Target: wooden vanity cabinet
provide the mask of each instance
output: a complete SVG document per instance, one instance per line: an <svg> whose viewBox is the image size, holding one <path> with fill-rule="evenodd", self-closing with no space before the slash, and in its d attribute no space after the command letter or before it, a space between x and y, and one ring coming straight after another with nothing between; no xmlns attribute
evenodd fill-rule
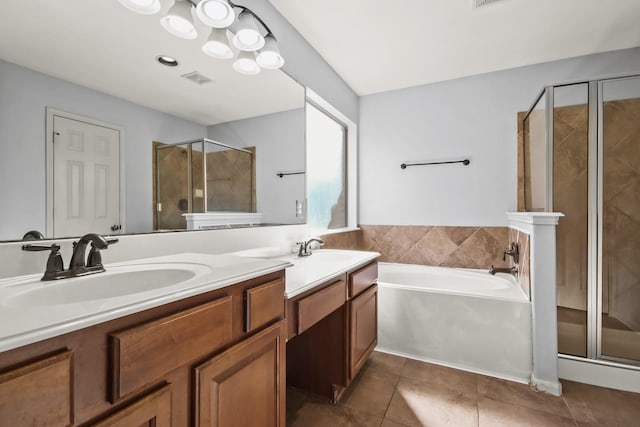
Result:
<svg viewBox="0 0 640 427"><path fill-rule="evenodd" d="M378 317L377 312L377 287L378 265L376 261L361 268L349 275L349 381L353 380L366 361L377 344Z"/></svg>
<svg viewBox="0 0 640 427"><path fill-rule="evenodd" d="M285 427L286 402L285 398L286 388L284 358L286 350L286 325L284 321L280 321L222 353L208 360L195 368L195 426L200 427L252 426L275 427Z"/></svg>
<svg viewBox="0 0 640 427"><path fill-rule="evenodd" d="M287 305L288 336L287 351L287 382L296 387L308 390L337 402L358 373L377 344L377 262L375 261L335 277L309 291L288 300Z"/></svg>
<svg viewBox="0 0 640 427"><path fill-rule="evenodd" d="M73 356L71 351L64 351L57 354L31 361L0 374L0 425L7 426L69 426L73 424L73 386L72 382L73 368Z"/></svg>
<svg viewBox="0 0 640 427"><path fill-rule="evenodd" d="M137 426L160 427L171 427L171 385L168 384L117 411L103 419L91 424L95 427L124 427Z"/></svg>
<svg viewBox="0 0 640 427"><path fill-rule="evenodd" d="M226 415L224 426L246 426L244 415L248 405L263 408L262 414L276 413L266 425L284 426L285 327L284 270L246 281L18 348L0 353L0 425L93 426L189 426L200 422L205 413L195 399L205 387L211 386L219 395L217 410ZM219 382L215 385L198 380L205 365L207 374ZM255 382L254 374L260 376L260 383Z"/></svg>
<svg viewBox="0 0 640 427"><path fill-rule="evenodd" d="M349 318L349 326L350 330L349 339L349 380L352 381L362 367L377 344L377 285L373 285L366 291L350 301Z"/></svg>

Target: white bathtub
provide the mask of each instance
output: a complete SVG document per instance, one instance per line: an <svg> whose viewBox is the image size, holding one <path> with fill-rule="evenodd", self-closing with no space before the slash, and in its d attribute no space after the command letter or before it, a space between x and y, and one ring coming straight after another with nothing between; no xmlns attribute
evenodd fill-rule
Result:
<svg viewBox="0 0 640 427"><path fill-rule="evenodd" d="M486 271L387 263L379 263L379 325L378 350L502 378L529 383L532 367L531 304L511 275L490 276Z"/></svg>

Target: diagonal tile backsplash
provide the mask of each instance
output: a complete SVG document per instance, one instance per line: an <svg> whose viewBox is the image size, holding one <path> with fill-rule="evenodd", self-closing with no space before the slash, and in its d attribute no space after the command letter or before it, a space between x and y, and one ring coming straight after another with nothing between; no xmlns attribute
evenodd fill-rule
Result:
<svg viewBox="0 0 640 427"><path fill-rule="evenodd" d="M360 225L360 231L328 235L323 236L326 248L371 250L381 253L380 261L439 266L488 269L492 266L508 266L502 258L509 241L509 229L505 227L470 227L424 226L372 225Z"/></svg>
<svg viewBox="0 0 640 427"><path fill-rule="evenodd" d="M503 262L503 255L510 242L518 243L520 250L517 279L518 283L526 295L530 298L530 244L529 237L526 233L506 227L472 227L361 225L359 230L321 236L327 249L347 249L377 251L382 255L378 261L400 263L488 270L492 265L498 267L510 267L515 265L510 258Z"/></svg>

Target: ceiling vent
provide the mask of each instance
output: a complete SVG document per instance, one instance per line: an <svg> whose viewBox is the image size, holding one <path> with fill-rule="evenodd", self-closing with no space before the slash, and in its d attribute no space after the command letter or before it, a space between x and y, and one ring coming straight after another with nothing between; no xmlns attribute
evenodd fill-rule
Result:
<svg viewBox="0 0 640 427"><path fill-rule="evenodd" d="M473 7L474 9L489 5L489 4L497 2L503 0L472 0Z"/></svg>
<svg viewBox="0 0 640 427"><path fill-rule="evenodd" d="M182 75L181 77L191 81L196 84L199 85L205 84L213 81L213 80L201 74L197 71L193 71L193 72L186 74Z"/></svg>

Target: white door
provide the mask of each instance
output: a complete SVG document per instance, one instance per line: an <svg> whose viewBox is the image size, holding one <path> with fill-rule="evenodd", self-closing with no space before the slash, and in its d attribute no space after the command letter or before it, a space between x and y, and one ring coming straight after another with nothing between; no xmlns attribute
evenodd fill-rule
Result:
<svg viewBox="0 0 640 427"><path fill-rule="evenodd" d="M102 234L112 234L120 228L120 166L119 162L120 134L118 130L92 124L55 115L53 119L53 180L53 235L57 237L83 235L90 232Z"/></svg>

